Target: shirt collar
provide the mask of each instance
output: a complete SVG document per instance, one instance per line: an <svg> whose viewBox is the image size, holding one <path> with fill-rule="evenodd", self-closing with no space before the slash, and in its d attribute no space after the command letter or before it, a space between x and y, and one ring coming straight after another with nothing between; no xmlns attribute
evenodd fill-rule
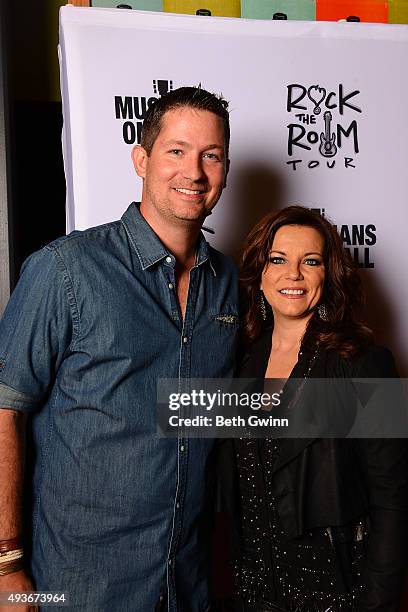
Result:
<svg viewBox="0 0 408 612"><path fill-rule="evenodd" d="M175 265L175 260L174 255L167 250L153 230L141 214L139 208L141 203L132 202L121 218L121 220L129 236L131 242L139 258L142 269L145 270L162 260L165 259L169 265ZM200 232L197 245L196 266L200 265L208 261L211 268L216 277L216 272L211 259L210 246ZM166 259L170 257L170 262Z"/></svg>

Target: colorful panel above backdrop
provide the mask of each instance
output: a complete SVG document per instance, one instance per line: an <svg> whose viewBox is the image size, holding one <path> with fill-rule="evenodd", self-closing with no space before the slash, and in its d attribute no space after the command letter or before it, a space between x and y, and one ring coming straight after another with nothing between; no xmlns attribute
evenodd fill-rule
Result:
<svg viewBox="0 0 408 612"><path fill-rule="evenodd" d="M138 10L159 11L163 11L163 0L125 0L121 2L110 0L92 0L91 4L92 7L105 8L125 8Z"/></svg>
<svg viewBox="0 0 408 612"><path fill-rule="evenodd" d="M112 0L91 0L92 7L107 8L122 8L186 14L196 14L226 17L240 17L250 19L281 19L315 21L335 21L346 19L351 16L357 17L363 22L392 23L408 24L408 0L127 0L123 2Z"/></svg>
<svg viewBox="0 0 408 612"><path fill-rule="evenodd" d="M388 0L388 23L404 24L408 24L408 0Z"/></svg>
<svg viewBox="0 0 408 612"><path fill-rule="evenodd" d="M258 19L272 19L280 13L286 15L287 19L300 20L316 20L316 0L270 0L266 1L252 0L241 0L241 15L243 18Z"/></svg>
<svg viewBox="0 0 408 612"><path fill-rule="evenodd" d="M323 21L337 21L352 16L358 16L362 22L372 22L387 23L388 19L388 2L383 0L316 0L316 20Z"/></svg>
<svg viewBox="0 0 408 612"><path fill-rule="evenodd" d="M163 0L163 7L165 12L192 14L196 14L197 10L205 11L206 10L210 11L212 16L235 17L241 17L241 4L240 0Z"/></svg>

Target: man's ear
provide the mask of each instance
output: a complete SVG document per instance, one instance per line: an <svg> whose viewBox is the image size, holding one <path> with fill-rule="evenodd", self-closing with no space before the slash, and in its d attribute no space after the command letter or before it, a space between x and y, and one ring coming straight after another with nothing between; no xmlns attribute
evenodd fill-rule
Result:
<svg viewBox="0 0 408 612"><path fill-rule="evenodd" d="M229 172L230 166L230 161L228 158L226 161L225 175L224 178L223 188L225 188L227 184L227 176Z"/></svg>
<svg viewBox="0 0 408 612"><path fill-rule="evenodd" d="M135 170L138 176L143 179L145 178L148 158L148 155L145 149L140 145L135 145L132 150L131 156Z"/></svg>

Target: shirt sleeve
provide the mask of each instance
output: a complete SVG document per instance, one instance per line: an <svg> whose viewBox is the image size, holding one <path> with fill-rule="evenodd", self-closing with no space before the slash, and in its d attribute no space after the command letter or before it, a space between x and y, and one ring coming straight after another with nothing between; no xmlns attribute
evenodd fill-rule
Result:
<svg viewBox="0 0 408 612"><path fill-rule="evenodd" d="M61 257L54 247L46 247L28 258L24 264L19 281L10 299L0 325L0 407L26 411L32 411L43 401L50 391L57 372L67 350L75 339L79 323L76 308L76 302L69 274Z"/></svg>

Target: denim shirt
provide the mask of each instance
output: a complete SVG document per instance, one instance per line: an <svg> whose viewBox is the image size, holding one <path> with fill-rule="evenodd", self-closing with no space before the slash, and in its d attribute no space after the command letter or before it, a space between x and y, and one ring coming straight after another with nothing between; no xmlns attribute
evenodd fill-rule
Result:
<svg viewBox="0 0 408 612"><path fill-rule="evenodd" d="M168 591L168 612L182 611L203 612L209 605L206 519L212 443L209 439L166 439L156 436L156 380L161 377L231 377L237 336L237 280L233 262L209 246L200 234L195 265L192 269L184 322L177 302L174 255L170 254L132 203L121 220L58 239L28 259L0 326L0 406L32 413L35 458L33 484L33 548L31 568L37 590L65 592L70 605L65 610L152 612L161 592Z"/></svg>

